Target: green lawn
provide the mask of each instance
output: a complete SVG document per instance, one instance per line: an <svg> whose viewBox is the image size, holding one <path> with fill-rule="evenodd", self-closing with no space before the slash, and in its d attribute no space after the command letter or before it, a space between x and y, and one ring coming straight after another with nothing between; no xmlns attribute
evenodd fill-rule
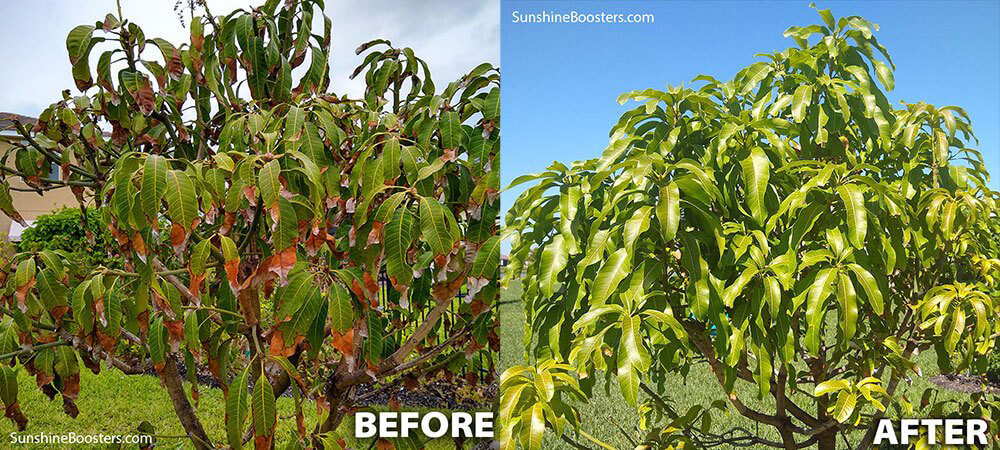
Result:
<svg viewBox="0 0 1000 450"><path fill-rule="evenodd" d="M642 435L637 429L639 417L636 411L627 406L614 380L608 385L599 381L594 390L595 395L588 403L579 405L584 427L589 433L619 449L634 447L620 430L619 426L628 431L634 439ZM726 398L707 365L699 365L692 368L686 380L678 375L670 377L665 389L666 397L673 401L676 410L685 411L694 404L709 405L713 400ZM501 309L501 370L516 364L523 364L525 359L522 333L525 321L522 303L518 301L521 293L520 285L516 284L501 293L501 301L514 301ZM940 374L932 352L925 352L916 358L923 371L924 377L914 378L912 384L901 383L896 396L905 395L911 402L918 403L924 390L929 387L937 388L928 378ZM713 432L720 433L739 426L756 435L780 442L780 438L771 426L757 426L730 407L726 416L716 414L713 421ZM758 401L755 387L745 383L738 383L736 392L748 406L761 411L774 411L774 406L769 397ZM572 448L550 433L546 433L542 448ZM939 390L938 400L963 398L969 395L952 391ZM849 437L852 443L858 440L857 433ZM838 440L840 445L844 446L843 440Z"/></svg>
<svg viewBox="0 0 1000 450"><path fill-rule="evenodd" d="M158 435L176 436L184 433L174 413L168 396L156 377L141 375L125 375L116 370L103 370L98 376L81 367L81 391L77 401L80 413L76 420L63 413L61 397L51 401L35 387L34 380L21 369L19 376L19 400L23 411L29 420L25 434L67 434L71 432L82 434L130 435L136 434L136 427L144 420L153 424ZM212 441L220 446L225 443L224 403L222 391L201 386L198 416ZM292 398L278 399L278 429L277 448L282 448L284 443L295 435L294 404ZM351 448L367 449L370 441L358 442L353 439L353 421L346 419L341 429ZM0 425L0 448L9 447L9 433L16 431L16 427L4 417ZM189 440L176 438L159 440L157 448L191 448ZM313 402L304 404L307 428L315 424L316 411ZM454 449L451 439L439 439L427 444L428 449ZM51 446L25 446L16 448L51 448ZM425 408L417 408L416 411L430 411Z"/></svg>

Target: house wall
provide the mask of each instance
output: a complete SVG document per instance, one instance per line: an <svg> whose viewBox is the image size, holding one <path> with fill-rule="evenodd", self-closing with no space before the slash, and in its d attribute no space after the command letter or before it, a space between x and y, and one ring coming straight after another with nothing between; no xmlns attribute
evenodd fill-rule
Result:
<svg viewBox="0 0 1000 450"><path fill-rule="evenodd" d="M33 192L22 192L11 190L11 195L15 209L19 212L26 221L33 220L39 216L67 206L73 207L78 205L77 201L70 188L66 187L43 192L42 196ZM12 224L12 220L4 214L0 212L0 239L6 240ZM15 176L9 176L7 180L12 188L30 188ZM12 145L4 140L0 139L0 156L11 149ZM13 166L13 157L8 159L8 166Z"/></svg>

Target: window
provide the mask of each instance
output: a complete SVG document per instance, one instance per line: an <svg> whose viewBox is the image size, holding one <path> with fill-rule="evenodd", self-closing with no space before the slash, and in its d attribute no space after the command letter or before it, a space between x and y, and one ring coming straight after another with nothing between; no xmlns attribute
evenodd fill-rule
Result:
<svg viewBox="0 0 1000 450"><path fill-rule="evenodd" d="M12 242L19 242L23 233L26 229L31 227L34 221L32 220L26 220L27 227L23 226L15 221L12 221L7 235L8 240Z"/></svg>

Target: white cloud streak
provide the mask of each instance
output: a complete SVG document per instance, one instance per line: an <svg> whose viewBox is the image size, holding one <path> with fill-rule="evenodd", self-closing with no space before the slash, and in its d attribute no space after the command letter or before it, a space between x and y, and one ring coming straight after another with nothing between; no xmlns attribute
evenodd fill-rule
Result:
<svg viewBox="0 0 1000 450"><path fill-rule="evenodd" d="M389 39L396 47L410 47L429 64L437 85L440 89L483 61L499 64L499 0L374 0L366 1L328 0L326 10L332 21L331 90L358 96L363 88L363 80L348 80L349 75L361 60L353 52L359 44L375 38ZM3 42L0 46L0 110L35 116L59 97L63 89L76 93L65 48L66 35L72 27L101 20L107 13L116 11L114 0L39 0L35 1L3 1L0 5L0 27L3 31ZM176 44L188 42L188 30L182 26L174 8L175 0L121 0L124 16L142 27L147 37L162 37ZM248 8L263 1L229 0L208 0L213 15L223 15L236 8Z"/></svg>

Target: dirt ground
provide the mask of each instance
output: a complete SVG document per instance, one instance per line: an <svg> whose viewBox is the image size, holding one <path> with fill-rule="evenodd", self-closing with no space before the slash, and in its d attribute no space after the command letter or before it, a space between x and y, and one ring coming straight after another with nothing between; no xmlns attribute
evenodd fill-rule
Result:
<svg viewBox="0 0 1000 450"><path fill-rule="evenodd" d="M930 381L943 388L955 391L967 393L977 393L985 391L995 394L1000 394L1000 386L994 384L979 377L957 374L942 374L930 378Z"/></svg>

